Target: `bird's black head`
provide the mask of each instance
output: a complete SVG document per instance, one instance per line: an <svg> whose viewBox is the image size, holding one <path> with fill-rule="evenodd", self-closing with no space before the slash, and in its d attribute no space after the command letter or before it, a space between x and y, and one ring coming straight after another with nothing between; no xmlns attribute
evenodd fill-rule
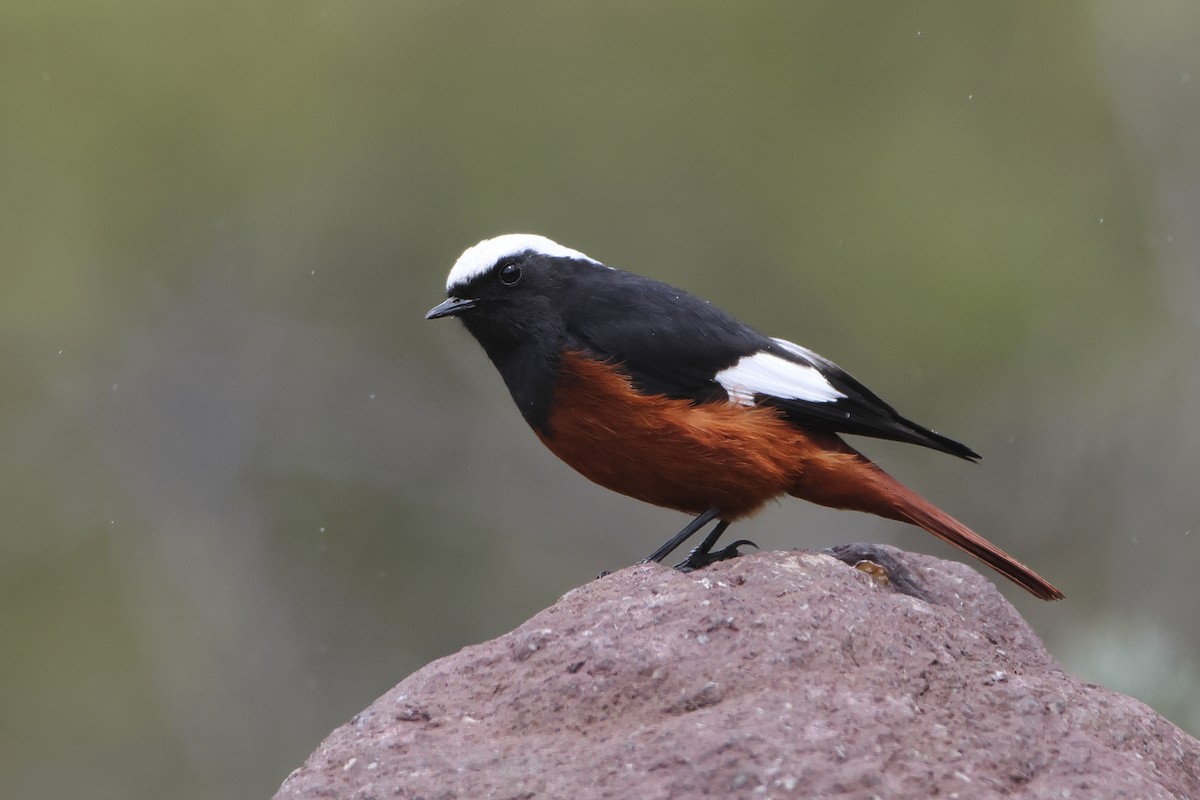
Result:
<svg viewBox="0 0 1200 800"><path fill-rule="evenodd" d="M580 270L608 269L582 253L558 244L544 237L528 234L508 234L483 241L465 251L452 268L447 281L447 300L429 311L427 320L456 315L489 352L535 338L556 344L561 332L562 297Z"/></svg>
<svg viewBox="0 0 1200 800"><path fill-rule="evenodd" d="M538 235L509 234L485 240L466 250L451 269L447 282L448 299L425 314L427 319L457 316L483 348L498 369L523 416L535 429L546 430L559 359L568 341L566 317L591 295L580 285L594 282L597 277L618 274L595 260Z"/></svg>

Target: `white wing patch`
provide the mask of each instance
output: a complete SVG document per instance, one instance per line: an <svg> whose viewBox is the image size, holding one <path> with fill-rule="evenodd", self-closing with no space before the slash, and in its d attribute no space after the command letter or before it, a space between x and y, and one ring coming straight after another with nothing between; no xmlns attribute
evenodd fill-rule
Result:
<svg viewBox="0 0 1200 800"><path fill-rule="evenodd" d="M809 365L797 363L770 353L761 351L742 358L734 365L718 373L714 378L725 390L732 401L747 406L754 405L756 395L766 395L783 399L798 400L817 403L834 402L847 396L831 385L818 368ZM789 351L808 359L808 352L796 345L780 340L776 340Z"/></svg>
<svg viewBox="0 0 1200 800"><path fill-rule="evenodd" d="M584 260L600 267L608 267L578 251L563 246L546 237L533 234L506 234L482 241L463 252L450 271L447 281L447 292L457 285L464 285L490 270L501 259L528 251L532 251L553 257L560 257Z"/></svg>

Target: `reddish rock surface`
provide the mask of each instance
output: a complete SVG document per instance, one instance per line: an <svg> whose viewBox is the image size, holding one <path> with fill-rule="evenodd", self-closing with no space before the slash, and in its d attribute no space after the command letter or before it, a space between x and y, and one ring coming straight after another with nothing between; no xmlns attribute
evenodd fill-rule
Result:
<svg viewBox="0 0 1200 800"><path fill-rule="evenodd" d="M283 785L276 798L421 798L425 800L546 798L646 800L701 797L795 798L1200 798L1200 744L1138 701L1065 675L1035 635L990 583L962 564L890 550L911 571L928 599L909 597L826 555L800 552L751 554L689 575L658 566L635 566L580 587L512 632L429 664L335 731Z"/></svg>

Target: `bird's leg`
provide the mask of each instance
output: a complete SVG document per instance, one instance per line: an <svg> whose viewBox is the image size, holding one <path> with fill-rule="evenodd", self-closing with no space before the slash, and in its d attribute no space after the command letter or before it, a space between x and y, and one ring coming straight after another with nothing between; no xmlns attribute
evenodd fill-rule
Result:
<svg viewBox="0 0 1200 800"><path fill-rule="evenodd" d="M682 562L676 565L676 569L685 572L689 572L703 567L713 563L711 551L716 542L729 525L729 521L721 520L709 533L700 544L695 547ZM736 554L736 546L733 553Z"/></svg>
<svg viewBox="0 0 1200 800"><path fill-rule="evenodd" d="M712 552L712 548L729 525L729 521L721 520L697 547L692 550L685 560L676 565L676 569L686 572L697 570L717 562L735 557L740 554L738 548L743 545L758 546L748 540L739 540L716 552ZM679 546L719 515L720 511L715 507L707 510L695 518L677 534L640 563L660 562Z"/></svg>
<svg viewBox="0 0 1200 800"><path fill-rule="evenodd" d="M712 552L712 548L729 525L729 521L721 520L697 547L692 550L685 560L676 565L676 569L687 572L702 568L718 561L729 559L739 555L739 547L743 545L758 546L748 540L739 540L716 552ZM660 562L685 541L714 519L719 518L720 510L714 507L699 515L667 542L640 563Z"/></svg>
<svg viewBox="0 0 1200 800"><path fill-rule="evenodd" d="M691 551L685 560L677 564L675 568L683 572L689 572L703 568L717 562L734 558L740 555L739 547L743 545L757 546L753 541L743 539L736 541L717 551L710 550L730 523L722 520L698 546Z"/></svg>
<svg viewBox="0 0 1200 800"><path fill-rule="evenodd" d="M676 565L676 569L686 572L706 566L712 562L707 560L711 553L711 549L719 538L728 527L730 523L722 519L705 538L702 542L693 549L683 561Z"/></svg>
<svg viewBox="0 0 1200 800"><path fill-rule="evenodd" d="M673 537L640 562L643 563L660 562L685 541L714 519L718 517L721 512L715 507L709 509L698 516ZM717 526L723 531L725 527Z"/></svg>

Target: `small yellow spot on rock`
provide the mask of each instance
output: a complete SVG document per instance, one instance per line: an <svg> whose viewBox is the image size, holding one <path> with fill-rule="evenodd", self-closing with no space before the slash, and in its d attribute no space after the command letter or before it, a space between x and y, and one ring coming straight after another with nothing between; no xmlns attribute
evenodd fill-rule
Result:
<svg viewBox="0 0 1200 800"><path fill-rule="evenodd" d="M888 585L890 581L889 575L886 569L882 566L874 562L867 560L856 562L855 568L865 573L871 577L876 584L883 585Z"/></svg>

